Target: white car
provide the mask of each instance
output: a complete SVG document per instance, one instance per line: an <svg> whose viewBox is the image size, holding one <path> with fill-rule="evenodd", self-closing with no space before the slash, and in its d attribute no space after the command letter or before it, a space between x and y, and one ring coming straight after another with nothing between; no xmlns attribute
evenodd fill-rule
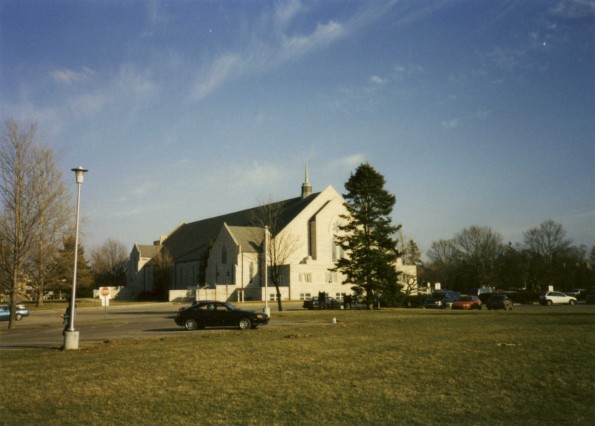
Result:
<svg viewBox="0 0 595 426"><path fill-rule="evenodd" d="M540 294L539 299L539 303L542 305L565 304L573 305L578 301L575 297L567 295L563 293L555 291L547 291Z"/></svg>

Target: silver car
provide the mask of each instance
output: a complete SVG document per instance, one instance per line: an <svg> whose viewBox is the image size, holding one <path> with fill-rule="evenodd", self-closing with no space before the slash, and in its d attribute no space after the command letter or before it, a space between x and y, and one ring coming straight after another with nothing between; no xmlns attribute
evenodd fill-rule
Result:
<svg viewBox="0 0 595 426"><path fill-rule="evenodd" d="M17 304L15 307L15 320L20 321L24 317L29 316L29 310L25 306L21 304ZM9 321L10 317L10 304L5 304L0 306L0 321Z"/></svg>

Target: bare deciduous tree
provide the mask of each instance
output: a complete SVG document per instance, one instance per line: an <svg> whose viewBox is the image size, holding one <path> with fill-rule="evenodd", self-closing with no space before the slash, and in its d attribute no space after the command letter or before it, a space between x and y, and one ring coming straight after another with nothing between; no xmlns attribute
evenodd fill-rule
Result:
<svg viewBox="0 0 595 426"><path fill-rule="evenodd" d="M122 286L126 285L126 276L128 261L128 255L126 247L123 243L113 239L109 239L100 246L91 251L92 270L96 284L116 286Z"/></svg>
<svg viewBox="0 0 595 426"><path fill-rule="evenodd" d="M566 232L561 224L549 220L544 222L538 227L531 229L524 234L524 242L529 252L534 255L540 256L550 262L557 256L564 254L571 245L571 240L566 238Z"/></svg>
<svg viewBox="0 0 595 426"><path fill-rule="evenodd" d="M261 201L260 206L254 213L250 219L253 226L263 228L268 227L270 234L270 238L267 245L266 261L271 282L275 285L277 297L278 309L282 312L282 304L280 286L284 281L286 265L291 255L299 245L299 238L294 234L282 229L285 225L283 218L283 214L284 202L267 202Z"/></svg>
<svg viewBox="0 0 595 426"><path fill-rule="evenodd" d="M431 262L430 267L431 273L445 281L448 286L463 289L470 287L494 285L497 273L497 264L498 256L503 251L502 240L500 234L485 226L471 226L458 233L450 240L441 240L433 242L427 254Z"/></svg>
<svg viewBox="0 0 595 426"><path fill-rule="evenodd" d="M71 199L63 182L62 174L56 166L53 151L39 142L36 135L36 125L23 127L13 119L6 119L0 147L0 167L1 171L0 192L2 210L0 214L0 249L2 253L0 260L0 283L10 295L13 307L24 285L30 285L37 293L38 306L43 303L44 290L64 234L72 223L70 216ZM9 329L13 327L14 312L10 313Z"/></svg>
<svg viewBox="0 0 595 426"><path fill-rule="evenodd" d="M502 238L498 232L493 231L490 227L472 225L454 236L454 246L458 253L459 260L469 265L474 272L474 277L478 282L479 285L493 285L495 280L496 264L498 256L502 249Z"/></svg>
<svg viewBox="0 0 595 426"><path fill-rule="evenodd" d="M418 281L417 276L405 273L401 273L399 278L400 283L403 287L402 290L408 298L413 292L418 290Z"/></svg>
<svg viewBox="0 0 595 426"><path fill-rule="evenodd" d="M56 167L54 154L52 150L41 145L34 153L36 167L34 172L35 186L36 192L34 196L36 200L38 220L35 234L34 248L31 252L29 273L31 284L37 295L37 306L42 306L44 298L44 290L49 281L49 277L63 237L73 225L72 204L72 198L65 185L61 171Z"/></svg>
<svg viewBox="0 0 595 426"><path fill-rule="evenodd" d="M11 310L8 328L15 328L15 309L19 290L25 279L24 268L25 263L30 255L39 218L37 213L35 179L35 158L34 154L36 126L32 125L25 130L21 129L16 121L12 119L6 119L4 133L0 141L0 195L2 203L2 214L0 218L0 235L2 251L0 262L2 288L10 294Z"/></svg>
<svg viewBox="0 0 595 426"><path fill-rule="evenodd" d="M447 267L450 263L455 262L457 258L457 252L452 240L439 240L433 242L430 249L428 250L427 255L431 262L439 268L443 268Z"/></svg>

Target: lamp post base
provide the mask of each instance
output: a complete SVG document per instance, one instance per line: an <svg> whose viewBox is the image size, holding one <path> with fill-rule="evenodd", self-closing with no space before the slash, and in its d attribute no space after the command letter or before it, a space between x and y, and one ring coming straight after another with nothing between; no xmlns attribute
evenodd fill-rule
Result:
<svg viewBox="0 0 595 426"><path fill-rule="evenodd" d="M79 348L79 331L69 331L67 330L64 334L64 344L63 349L66 350L78 350Z"/></svg>

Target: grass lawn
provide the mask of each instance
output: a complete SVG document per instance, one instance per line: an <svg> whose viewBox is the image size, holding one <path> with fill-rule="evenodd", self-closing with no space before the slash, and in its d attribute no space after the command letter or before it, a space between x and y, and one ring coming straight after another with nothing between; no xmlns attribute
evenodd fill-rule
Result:
<svg viewBox="0 0 595 426"><path fill-rule="evenodd" d="M288 311L272 315L283 326L268 326L244 332L230 329L189 332L182 336L153 340L113 341L91 346L83 345L78 351L32 350L0 351L0 424L13 425L119 424L334 425L414 425L430 424L531 425L595 425L595 315L589 311L552 308L520 312L466 312L387 309L376 311Z"/></svg>

